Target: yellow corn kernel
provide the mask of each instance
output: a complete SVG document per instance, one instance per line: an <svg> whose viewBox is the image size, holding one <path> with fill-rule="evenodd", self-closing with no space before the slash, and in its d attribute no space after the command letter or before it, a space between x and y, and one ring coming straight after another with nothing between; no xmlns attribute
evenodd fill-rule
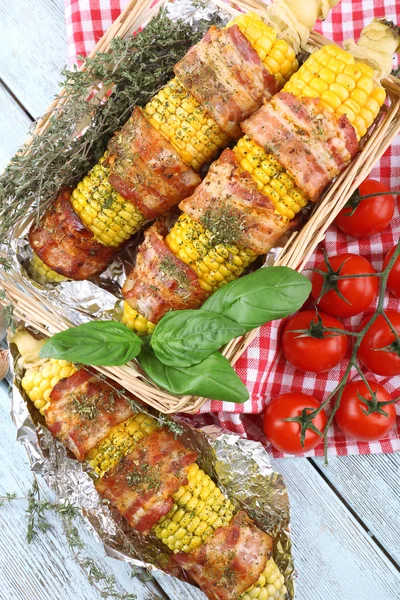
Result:
<svg viewBox="0 0 400 600"><path fill-rule="evenodd" d="M50 395L53 388L61 379L66 378L70 376L77 371L76 367L71 362L63 360L51 359L41 365L27 369L22 379L21 384L28 397L43 416L50 403Z"/></svg>
<svg viewBox="0 0 400 600"><path fill-rule="evenodd" d="M257 184L260 191L266 195L273 203L277 212L284 218L293 219L295 215L306 205L307 200L303 193L296 187L293 179L284 170L274 157L266 152L246 135L238 141L233 151L241 167L250 173ZM251 169L246 169L246 165L250 165Z"/></svg>
<svg viewBox="0 0 400 600"><path fill-rule="evenodd" d="M264 570L255 584L248 589L245 593L240 596L239 600L283 600L286 598L287 590L283 574L280 571L272 557L267 562Z"/></svg>
<svg viewBox="0 0 400 600"><path fill-rule="evenodd" d="M125 301L124 304L122 323L140 335L149 335L153 332L156 325L148 320L140 314L134 309Z"/></svg>
<svg viewBox="0 0 400 600"><path fill-rule="evenodd" d="M52 283L57 283L65 281L68 281L68 279L62 275L54 271L43 262L36 253L33 253L32 258L29 265L29 272L32 278L37 282L41 284Z"/></svg>
<svg viewBox="0 0 400 600"><path fill-rule="evenodd" d="M174 504L169 513L155 525L154 530L157 537L175 553L181 550L187 552L198 547L220 526L227 526L234 515L234 507L230 502L215 485L211 478L202 471L196 463L188 468L188 484L180 488L173 496ZM206 504L204 498L208 499Z"/></svg>
<svg viewBox="0 0 400 600"><path fill-rule="evenodd" d="M265 66L270 73L274 75L279 85L283 85L299 67L293 47L285 40L277 40L277 35L276 31L265 23L257 13L250 12L245 15L239 15L232 20L227 26L237 25L243 34L251 44Z"/></svg>
<svg viewBox="0 0 400 600"><path fill-rule="evenodd" d="M104 245L118 247L133 235L145 223L146 219L136 207L114 190L109 182L109 169L105 162L107 156L107 152L77 186L71 194L71 203L75 211L79 216L84 224L92 231L97 240Z"/></svg>
<svg viewBox="0 0 400 600"><path fill-rule="evenodd" d="M228 139L213 119L209 117L197 101L182 85L177 78L173 78L145 107L142 112L150 124L163 134L180 155L183 161L194 169L199 170L203 164L212 160L220 149L228 144Z"/></svg>
<svg viewBox="0 0 400 600"><path fill-rule="evenodd" d="M232 280L232 275L236 274L234 278L238 277L256 257L255 252L232 245L219 244L215 246L212 243L212 234L201 224L196 222L187 215L182 214L166 237L166 242L171 251L194 270L199 278L199 283L205 291L211 293L226 283ZM191 258L191 249L195 245L197 259Z"/></svg>
<svg viewBox="0 0 400 600"><path fill-rule="evenodd" d="M99 477L103 477L104 473L116 465L142 438L156 430L158 426L157 422L154 418L142 413L138 413L123 422L113 427L108 434L97 446L88 453L86 459L93 470Z"/></svg>

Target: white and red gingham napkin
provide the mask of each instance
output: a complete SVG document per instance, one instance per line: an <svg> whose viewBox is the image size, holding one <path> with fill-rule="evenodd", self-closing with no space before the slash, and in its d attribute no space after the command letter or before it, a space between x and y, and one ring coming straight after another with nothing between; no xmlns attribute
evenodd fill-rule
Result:
<svg viewBox="0 0 400 600"><path fill-rule="evenodd" d="M217 417L225 428L262 442L268 447L268 443L262 433L262 413L267 403L276 396L291 391L300 391L314 396L321 401L335 388L345 368L345 363L325 374L302 373L287 363L281 353L279 338L282 325L281 321L263 327L251 345L237 363L236 370L249 390L251 399L241 406L215 401L208 402L201 408L202 416L196 418L212 423ZM79 54L87 54L119 14L128 0L66 0L66 16L69 53L73 63ZM400 24L400 3L395 0L369 0L357 1L343 0L332 12L328 19L316 27L327 37L339 43L348 38L358 38L362 28L374 17L385 17ZM400 209L398 201L394 218L390 227L383 234L360 240L352 239L341 233L332 225L328 231L324 245L329 255L347 252L360 254L369 259L377 270L381 268L384 257L391 246L398 241L400 232ZM400 451L400 403L397 408L397 424L393 431L381 441L372 443L358 442L349 439L334 426L329 433L329 455L365 454ZM400 139L397 138L378 165L374 169L371 176L382 181L393 189L400 189ZM400 377L387 379L377 378L395 397L400 394ZM308 269L313 268L323 257L320 249L312 257L307 265ZM354 327L361 321L362 315L342 321L345 325ZM400 301L390 297L387 304L391 308L400 310ZM321 456L324 450L321 443L314 451L309 452L306 456ZM275 457L284 455L273 450Z"/></svg>

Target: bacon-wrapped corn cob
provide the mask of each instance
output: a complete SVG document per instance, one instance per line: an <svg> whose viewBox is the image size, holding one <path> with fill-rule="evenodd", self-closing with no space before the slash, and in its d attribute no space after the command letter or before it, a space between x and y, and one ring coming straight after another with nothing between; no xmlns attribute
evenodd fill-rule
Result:
<svg viewBox="0 0 400 600"><path fill-rule="evenodd" d="M80 460L86 460L97 475L96 488L118 508L135 529L147 533L151 530L173 553L178 563L190 571L197 562L196 551L203 545L219 564L218 548L222 552L221 557L223 573L225 573L225 553L229 551L227 559L235 562L226 585L240 591L238 600L257 598L263 600L284 599L286 591L283 578L271 555L272 539L258 529L242 510L235 515L234 506L195 461L197 453L187 449L169 432L159 427L155 419L141 413L135 414L116 424L123 412L129 412L129 403L121 398L117 409L115 396L116 390L86 371L78 371L53 387L50 380L50 405L45 413L47 425L52 433L61 439ZM213 582L206 570L199 583L204 582L206 591ZM242 576L251 585L246 589L241 580ZM248 545L252 539L253 554L249 554ZM215 589L226 584L218 579ZM49 364L54 365L63 362L50 360ZM197 580L197 566L192 573ZM98 441L99 428L103 437ZM24 379L30 380L27 370ZM231 540L229 547L225 544L227 539ZM212 597L219 597L217 590ZM170 506L168 513L165 506Z"/></svg>
<svg viewBox="0 0 400 600"><path fill-rule="evenodd" d="M197 171L233 138L240 136L239 123L255 111L265 99L274 94L299 66L295 55L299 48L298 40L306 41L306 34L317 18L326 17L325 11L335 5L338 0L322 3L316 0L306 16L298 7L292 8L288 5L285 10L290 12L291 36L279 15L279 6L268 7L270 27L255 13L237 16L227 27L219 31L212 27L200 43L193 47L174 69L176 76L143 108L143 116L154 129L169 142L184 164ZM180 198L167 190L163 201L155 207L151 206L137 182L143 175L148 191L152 188L159 196L160 182L144 173L139 163L136 176L121 177L121 169L114 169L115 162L121 162L121 154L116 156L110 145L108 152L71 193L71 204L82 223L100 244L117 249L148 220L159 216L185 196L185 190L180 189ZM68 269L60 265L57 257L41 248L33 248L36 253L31 264L31 275L42 283L48 281L57 282L66 279L80 279L92 276L100 272L93 267L93 260L87 261L88 248L79 247L74 265L91 262L77 272L70 264ZM141 149L130 148L117 133L118 143L114 142L114 149L124 147L125 167L133 164L132 157L143 157ZM153 157L145 156L144 164L149 165ZM73 227L81 228L79 220ZM75 249L72 242L67 249ZM97 251L89 249L93 256ZM296 32L301 31L300 38Z"/></svg>

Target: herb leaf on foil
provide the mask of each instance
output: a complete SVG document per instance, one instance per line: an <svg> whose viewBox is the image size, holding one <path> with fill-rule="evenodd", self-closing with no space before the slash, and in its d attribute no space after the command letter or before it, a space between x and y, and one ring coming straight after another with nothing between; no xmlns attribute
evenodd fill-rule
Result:
<svg viewBox="0 0 400 600"><path fill-rule="evenodd" d="M229 283L223 286L209 297L202 306L200 310L209 311L223 315L243 326L247 332L271 321L285 317L300 309L311 291L311 283L305 276L287 267L263 267L252 273Z"/></svg>
<svg viewBox="0 0 400 600"><path fill-rule="evenodd" d="M159 12L140 33L134 36L128 36L124 39L117 37L111 41L109 52L105 53L98 52L94 57L86 60L86 71L81 71L75 66L71 71L65 68L62 72L65 103L54 108L46 124L47 128L41 136L34 134L29 144L25 145L11 160L0 179L0 239L8 239L12 228L20 218L24 216L32 203L39 216L45 206L54 199L61 188L75 185L101 157L111 136L128 120L135 105L144 106L161 87L173 77L173 66L181 59L191 46L199 41L210 26L221 22L217 10L210 19L200 19L194 28L190 20L170 20L166 8L161 8ZM96 105L93 96L97 94L108 99Z"/></svg>
<svg viewBox="0 0 400 600"><path fill-rule="evenodd" d="M167 313L161 320L152 334L151 345L157 357L163 364L175 367L189 367L204 360L233 338L239 337L245 333L245 328L225 316L206 311L192 310L181 310Z"/></svg>
<svg viewBox="0 0 400 600"><path fill-rule="evenodd" d="M46 358L63 359L87 365L100 366L116 366L123 365L139 354L142 344L141 339L124 324L114 321L94 321L70 328L51 337L43 346L40 351L40 358Z"/></svg>
<svg viewBox="0 0 400 600"><path fill-rule="evenodd" d="M198 364L184 368L178 368L165 365L159 360L150 348L143 347L138 359L140 365L148 376L160 387L175 395L184 395L189 394L227 402L244 403L249 397L249 392L226 358L216 352Z"/></svg>

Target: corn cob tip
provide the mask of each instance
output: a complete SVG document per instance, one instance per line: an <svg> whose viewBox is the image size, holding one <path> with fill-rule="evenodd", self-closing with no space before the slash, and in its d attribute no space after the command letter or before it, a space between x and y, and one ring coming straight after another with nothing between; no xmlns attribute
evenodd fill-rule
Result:
<svg viewBox="0 0 400 600"><path fill-rule="evenodd" d="M400 51L400 27L388 20L384 19L375 19L363 29L357 43L353 40L347 40L343 42L344 47L355 57L357 61L362 61L374 69L374 78L377 84L383 79L390 75L393 65L393 55Z"/></svg>
<svg viewBox="0 0 400 600"><path fill-rule="evenodd" d="M54 387L61 379L69 377L78 370L73 363L65 360L49 359L43 363L27 369L21 382L22 387L31 401L43 416L50 403L50 395Z"/></svg>

